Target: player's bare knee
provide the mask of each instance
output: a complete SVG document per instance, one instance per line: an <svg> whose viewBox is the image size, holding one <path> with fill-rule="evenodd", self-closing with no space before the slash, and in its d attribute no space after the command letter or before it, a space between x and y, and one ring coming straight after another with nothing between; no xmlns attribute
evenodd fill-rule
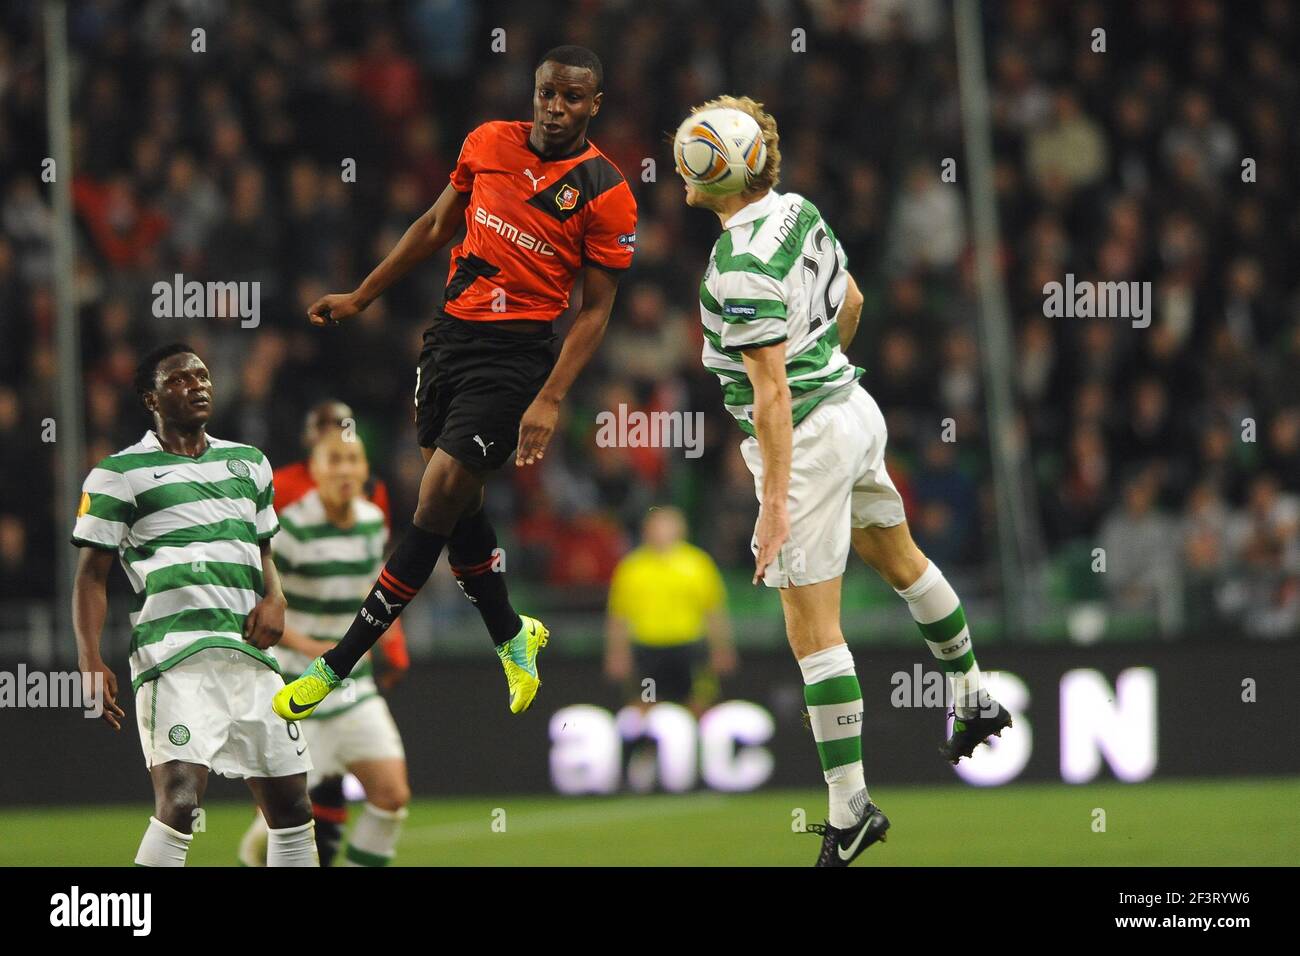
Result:
<svg viewBox="0 0 1300 956"><path fill-rule="evenodd" d="M484 490L482 476L449 456L443 455L430 464L420 490L420 495L413 520L417 526L436 534L449 534L461 516L474 510L476 503L481 502Z"/></svg>
<svg viewBox="0 0 1300 956"><path fill-rule="evenodd" d="M924 573L929 564L929 560L909 538L910 546L898 560L895 571L895 576L898 583L891 582L892 586L899 590L906 589L916 582Z"/></svg>
<svg viewBox="0 0 1300 956"><path fill-rule="evenodd" d="M155 816L166 825L182 833L191 833L200 805L198 790L188 780L169 781L156 795L155 804Z"/></svg>
<svg viewBox="0 0 1300 956"><path fill-rule="evenodd" d="M263 808L268 827L275 829L283 829L304 825L313 819L312 803L305 789L301 795L269 801L269 805Z"/></svg>
<svg viewBox="0 0 1300 956"><path fill-rule="evenodd" d="M929 562L911 537L906 525L894 528L886 529L885 533L866 531L855 531L853 537L853 547L861 559L878 573L884 581L896 590L905 589L917 580L925 570Z"/></svg>
<svg viewBox="0 0 1300 956"><path fill-rule="evenodd" d="M919 577L920 571L914 569L914 564L908 555L892 555L889 559L881 561L875 568L888 585L897 590L904 590Z"/></svg>
<svg viewBox="0 0 1300 956"><path fill-rule="evenodd" d="M896 590L904 590L916 581L924 571L925 565L924 558L918 563L912 560L910 556L898 556L876 568L886 583Z"/></svg>
<svg viewBox="0 0 1300 956"><path fill-rule="evenodd" d="M825 622L819 625L812 620L800 620L792 626L787 618L787 635L789 644L797 660L835 644L844 642L842 630L836 622Z"/></svg>
<svg viewBox="0 0 1300 956"><path fill-rule="evenodd" d="M413 521L415 525L431 533L445 535L450 534L464 509L466 494L450 483L440 483L427 489L422 489L420 500L415 510Z"/></svg>
<svg viewBox="0 0 1300 956"><path fill-rule="evenodd" d="M445 504L437 500L432 500L418 505L413 516L413 522L417 527L434 534L448 535L455 524L455 520L449 517Z"/></svg>
<svg viewBox="0 0 1300 956"><path fill-rule="evenodd" d="M393 781L374 788L373 792L367 793L367 801L377 809L388 812L396 812L409 804L411 797L411 792L405 781Z"/></svg>

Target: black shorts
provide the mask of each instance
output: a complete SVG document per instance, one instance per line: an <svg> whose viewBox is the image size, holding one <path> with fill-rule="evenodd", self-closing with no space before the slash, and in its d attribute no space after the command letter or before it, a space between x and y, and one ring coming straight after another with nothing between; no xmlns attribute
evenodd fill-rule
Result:
<svg viewBox="0 0 1300 956"><path fill-rule="evenodd" d="M633 659L634 693L639 697L644 691L643 679L654 679L655 702L668 701L685 705L706 690L709 672L707 646L703 639L682 644L665 646L633 644Z"/></svg>
<svg viewBox="0 0 1300 956"><path fill-rule="evenodd" d="M557 336L547 327L534 331L506 331L486 322L470 322L441 314L425 332L417 369L415 400L415 420L420 447L439 448L474 470L494 470L508 461L517 444L520 419L548 378L555 362Z"/></svg>

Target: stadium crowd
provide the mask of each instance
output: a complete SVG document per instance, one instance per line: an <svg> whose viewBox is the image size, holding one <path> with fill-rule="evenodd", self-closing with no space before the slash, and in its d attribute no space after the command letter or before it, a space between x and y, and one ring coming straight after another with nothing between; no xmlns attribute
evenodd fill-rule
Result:
<svg viewBox="0 0 1300 956"><path fill-rule="evenodd" d="M756 501L714 378L701 367L697 285L717 223L684 207L666 139L690 106L722 91L755 95L782 124L783 185L814 200L835 227L868 300L851 356L889 419L892 474L906 497L918 544L942 566L994 587L997 555L953 35L947 4L934 0L846 4L825 0L714 4L603 2L202 3L97 1L71 5L76 291L85 369L87 465L138 438L148 424L130 391L136 362L151 346L189 341L213 370L218 406L212 433L262 447L276 465L295 459L304 411L325 396L350 402L399 516L410 513L421 468L411 417L415 356L446 279L446 257L410 276L346 328L322 330L307 325L304 309L322 293L352 289L442 189L465 132L486 119L528 119L535 56L555 42L586 44L605 57L605 103L591 136L626 174L640 206L636 261L623 281L605 344L566 404L559 434L542 467L507 470L492 499L517 572L595 606L649 505L673 500L687 511L696 541L732 569L748 566ZM1239 6L1213 0L1054 4L1017 0L985 9L1003 265L1012 309L1016 410L1033 471L1025 489L1045 553L1072 568L1103 546L1108 564L1101 591L1114 609L1154 615L1166 634L1233 624L1256 636L1294 635L1300 627L1300 283L1300 135L1297 128L1300 11L1284 0ZM0 589L5 595L50 596L58 516L76 503L54 497L54 446L42 439L56 391L49 187L39 179L47 145L40 4L27 0L0 11L0 389ZM1152 322L1045 317L1043 286L1066 278L1151 282ZM704 413L703 458L689 460L680 449L598 447L596 415L620 408ZM154 283L187 280L260 283L260 320L158 318ZM806 52L791 50L793 29L806 29ZM956 158L956 184L939 175L947 157Z"/></svg>

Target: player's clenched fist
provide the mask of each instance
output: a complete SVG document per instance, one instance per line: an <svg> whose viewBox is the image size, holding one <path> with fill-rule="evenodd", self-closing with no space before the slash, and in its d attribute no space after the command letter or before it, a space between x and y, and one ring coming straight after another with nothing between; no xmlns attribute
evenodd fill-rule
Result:
<svg viewBox="0 0 1300 956"><path fill-rule="evenodd" d="M333 294L325 296L316 301L308 310L309 321L314 325L321 326L334 325L361 312L364 308L350 292L346 294Z"/></svg>
<svg viewBox="0 0 1300 956"><path fill-rule="evenodd" d="M286 606L286 600L281 595L268 595L258 602L246 618L243 632L245 640L260 649L264 650L278 643L283 635Z"/></svg>

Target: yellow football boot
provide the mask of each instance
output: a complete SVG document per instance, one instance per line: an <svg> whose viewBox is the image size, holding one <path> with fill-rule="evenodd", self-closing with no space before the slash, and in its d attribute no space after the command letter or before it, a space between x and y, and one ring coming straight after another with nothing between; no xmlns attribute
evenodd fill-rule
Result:
<svg viewBox="0 0 1300 956"><path fill-rule="evenodd" d="M276 714L286 720L295 721L308 717L330 692L343 682L322 658L317 658L301 676L289 683L276 694L273 700L273 708Z"/></svg>
<svg viewBox="0 0 1300 956"><path fill-rule="evenodd" d="M522 713L530 706L540 686L536 659L541 648L547 645L549 632L541 622L533 618L521 615L522 626L518 634L509 641L496 647L508 682L510 711L515 714Z"/></svg>

